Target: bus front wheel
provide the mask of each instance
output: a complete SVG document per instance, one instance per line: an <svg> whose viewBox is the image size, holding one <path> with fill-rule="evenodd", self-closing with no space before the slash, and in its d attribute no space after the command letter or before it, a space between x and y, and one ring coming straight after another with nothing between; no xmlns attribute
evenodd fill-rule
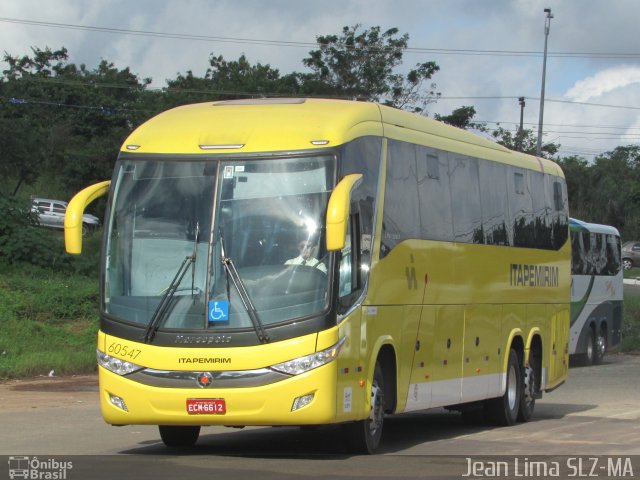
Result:
<svg viewBox="0 0 640 480"><path fill-rule="evenodd" d="M520 408L524 382L522 376L522 370L518 356L514 349L510 349L508 360L506 379L506 391L502 397L487 400L485 404L485 413L488 419L494 424L502 426L509 426L514 424L517 420Z"/></svg>
<svg viewBox="0 0 640 480"><path fill-rule="evenodd" d="M363 420L345 425L347 432L347 439L350 450L354 453L373 454L378 447L381 441L384 417L384 377L382 368L379 363L376 363L371 390L371 408L369 417Z"/></svg>
<svg viewBox="0 0 640 480"><path fill-rule="evenodd" d="M167 447L189 447L194 445L198 439L201 426L172 426L160 425L159 428L160 435L163 442Z"/></svg>

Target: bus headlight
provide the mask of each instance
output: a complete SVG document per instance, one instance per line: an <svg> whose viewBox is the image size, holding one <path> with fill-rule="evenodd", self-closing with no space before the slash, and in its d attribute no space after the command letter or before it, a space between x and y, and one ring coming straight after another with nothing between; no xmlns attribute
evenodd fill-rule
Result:
<svg viewBox="0 0 640 480"><path fill-rule="evenodd" d="M113 357L102 352L97 349L97 360L99 365L105 368L110 371L119 375L126 375L134 372L143 368L142 366Z"/></svg>
<svg viewBox="0 0 640 480"><path fill-rule="evenodd" d="M346 338L345 336L337 343L329 348L309 355L271 366L270 368L279 372L291 375L298 375L319 367L331 362L337 357L345 342Z"/></svg>

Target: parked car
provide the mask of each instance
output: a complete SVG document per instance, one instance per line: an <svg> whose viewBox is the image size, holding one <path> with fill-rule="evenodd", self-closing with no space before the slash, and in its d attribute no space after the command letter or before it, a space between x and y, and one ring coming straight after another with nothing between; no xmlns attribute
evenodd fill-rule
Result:
<svg viewBox="0 0 640 480"><path fill-rule="evenodd" d="M64 219L68 203L64 201L41 198L32 198L32 211L38 214L39 225L44 226L58 228L64 228ZM93 215L84 213L83 218L83 235L88 234L90 230L97 229L100 225L100 219Z"/></svg>
<svg viewBox="0 0 640 480"><path fill-rule="evenodd" d="M627 270L631 268L640 266L640 241L626 241L622 246L622 263L625 270Z"/></svg>

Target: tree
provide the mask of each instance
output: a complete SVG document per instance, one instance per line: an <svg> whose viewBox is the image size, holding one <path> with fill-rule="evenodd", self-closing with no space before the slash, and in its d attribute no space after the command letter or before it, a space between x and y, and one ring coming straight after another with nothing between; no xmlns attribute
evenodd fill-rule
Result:
<svg viewBox="0 0 640 480"><path fill-rule="evenodd" d="M451 114L444 116L437 114L433 117L437 120L463 129L474 129L482 131L486 131L486 124L471 121L477 112L473 106L463 106L454 110Z"/></svg>
<svg viewBox="0 0 640 480"><path fill-rule="evenodd" d="M0 123L3 133L0 143L0 172L6 193L16 195L23 184L32 184L42 175L47 177L47 186L54 189L56 185L70 193L86 184L109 176L120 145L130 130L153 112L145 111L142 103L144 90L151 79L140 80L126 68L119 71L113 64L103 60L94 70L68 62L67 50L63 48L57 50L32 48L32 56L13 57L6 53L4 59L8 65L0 82L0 95L8 101L0 113Z"/></svg>
<svg viewBox="0 0 640 480"><path fill-rule="evenodd" d="M590 183L592 187L590 192L591 202L591 212L598 222L612 225L628 234L632 232L634 236L640 234L638 223L640 219L640 146L627 146L616 148L612 151L596 157L590 169Z"/></svg>
<svg viewBox="0 0 640 480"><path fill-rule="evenodd" d="M296 73L282 77L278 70L259 63L252 65L248 60L245 55L241 55L237 61L228 61L222 56L211 54L208 68L204 77L196 77L191 70L184 75L179 74L175 80L167 81L168 103L172 106L189 103L216 100L224 100L282 95L295 96L299 90L299 85Z"/></svg>
<svg viewBox="0 0 640 480"><path fill-rule="evenodd" d="M498 143L512 150L523 152L532 155L536 155L537 151L537 138L530 129L524 129L516 131L515 134L501 127L491 133L496 138ZM561 144L549 143L543 143L542 148L542 156L546 158L552 158L558 151Z"/></svg>
<svg viewBox="0 0 640 480"><path fill-rule="evenodd" d="M395 73L395 68L402 64L403 54L407 47L409 38L408 33L398 37L398 29L394 27L382 33L379 26L361 30L361 25L343 27L342 36L330 35L316 37L320 49L309 52L309 56L302 63L314 73L299 75L302 85L302 91L308 94L313 93L327 94L354 99L373 101L415 112L424 112L427 105L435 101L439 94L434 91L436 87L430 80L440 67L434 62L419 63L405 75Z"/></svg>
<svg viewBox="0 0 640 480"><path fill-rule="evenodd" d="M640 145L618 147L611 151L598 156L591 163L579 157L566 157L557 161L564 171L567 182L571 216L590 222L612 225L619 229L623 237L628 239L640 237Z"/></svg>
<svg viewBox="0 0 640 480"><path fill-rule="evenodd" d="M566 179L569 201L569 208L572 216L587 221L594 221L590 210L591 192L591 180L589 163L583 158L576 156L571 156L558 160L558 162L564 173Z"/></svg>

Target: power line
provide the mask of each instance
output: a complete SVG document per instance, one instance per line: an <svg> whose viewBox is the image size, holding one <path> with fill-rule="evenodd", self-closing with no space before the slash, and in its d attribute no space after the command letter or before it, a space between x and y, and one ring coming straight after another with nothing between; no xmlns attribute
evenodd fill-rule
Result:
<svg viewBox="0 0 640 480"><path fill-rule="evenodd" d="M153 112L153 110L143 109L102 106L79 104L72 104L68 103L47 101L25 98L0 98L10 104L18 106L23 105L36 105L65 108L71 108L98 111L107 114L111 114L117 112ZM640 133L622 133L618 134L607 132L594 132L574 131L552 130L546 130L544 135L551 134L556 134L560 138L566 138L596 140L640 140ZM485 123L500 123L486 121ZM563 127L568 125L559 125ZM601 135L609 135L604 137Z"/></svg>
<svg viewBox="0 0 640 480"><path fill-rule="evenodd" d="M26 106L33 105L76 109L97 111L109 115L118 112L153 112L153 110L141 109L118 107L75 104L68 103L47 101L25 98L14 98L16 97L6 98L0 97L0 100L15 106Z"/></svg>
<svg viewBox="0 0 640 480"><path fill-rule="evenodd" d="M239 91L217 90L186 89L171 87L146 87L147 90L165 91L179 93L202 94L229 95L268 96L281 97L287 95L295 94L295 92L288 93L253 92ZM94 88L122 88L126 89L139 90L141 86L131 86L119 84L94 82L88 83L76 81L63 80L55 78L34 78L27 81L56 83L61 84L81 86L86 86ZM596 103L557 99L545 99L546 102L559 103L608 108L614 108L636 110L640 110L640 107L625 105L604 104ZM518 99L518 96L502 96L498 95L490 96L447 96L437 95L433 97L436 101L445 100L509 100ZM331 98L342 98L353 99L349 96L340 96L332 95ZM531 100L539 100L539 98L533 97L525 97ZM303 95L309 97L314 95Z"/></svg>
<svg viewBox="0 0 640 480"><path fill-rule="evenodd" d="M307 48L320 46L317 42L290 41L234 37L226 37L141 30L93 26L65 23L48 22L4 17L0 17L0 22L27 25L41 27L87 31L112 34L127 35L197 41L276 46ZM408 47L404 49L408 53L451 55L541 57L544 52L534 51L500 50L462 49L415 47ZM549 52L548 57L565 58L618 59L640 59L640 53L630 52Z"/></svg>
<svg viewBox="0 0 640 480"><path fill-rule="evenodd" d="M640 130L640 127L629 127L622 125L613 126L611 125L594 125L570 124L544 123L548 126L563 127L586 128L618 129L631 130ZM478 120L474 121L478 123L501 124L508 124L519 125L519 122L509 121L500 121ZM524 122L525 125L537 125L537 123L531 122Z"/></svg>
<svg viewBox="0 0 640 480"><path fill-rule="evenodd" d="M640 110L640 106L606 104L558 99L553 99L545 98L545 102L571 104L597 107L614 108L636 110ZM438 100L493 100L497 99L504 100L511 100L521 98L518 96L438 96ZM540 97L525 97L529 100L540 100Z"/></svg>

